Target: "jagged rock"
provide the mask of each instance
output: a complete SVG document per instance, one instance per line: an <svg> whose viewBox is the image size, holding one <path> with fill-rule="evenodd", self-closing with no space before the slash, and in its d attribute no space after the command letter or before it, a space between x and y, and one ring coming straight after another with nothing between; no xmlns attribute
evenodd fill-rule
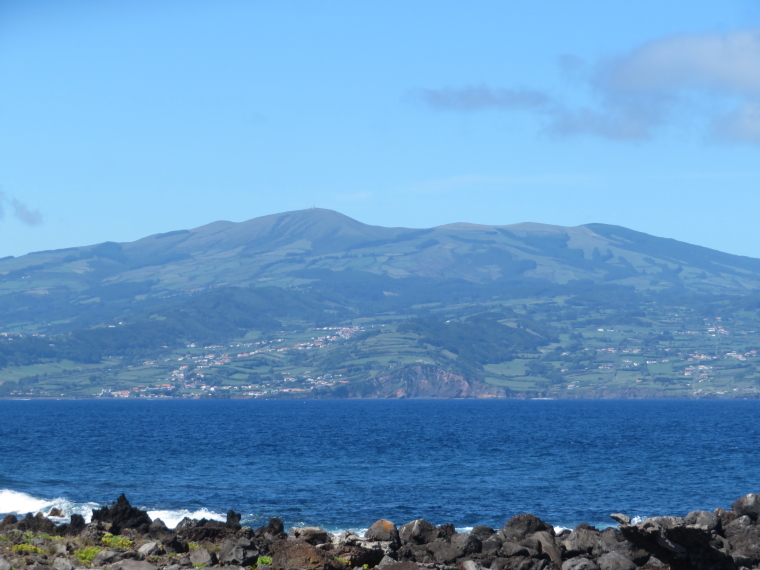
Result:
<svg viewBox="0 0 760 570"><path fill-rule="evenodd" d="M57 527L54 522L47 518L41 513L34 515L30 512L16 524L16 528L21 531L37 533L58 534Z"/></svg>
<svg viewBox="0 0 760 570"><path fill-rule="evenodd" d="M100 543L100 541L106 532L106 530L103 525L96 521L86 525L79 535L82 539L87 540L92 540L96 544Z"/></svg>
<svg viewBox="0 0 760 570"><path fill-rule="evenodd" d="M295 540L300 539L314 545L323 544L329 541L329 536L326 531L319 527L292 527L288 533L288 538Z"/></svg>
<svg viewBox="0 0 760 570"><path fill-rule="evenodd" d="M583 554L590 554L599 543L601 533L596 529L587 525L578 525L560 544L565 550L568 557L576 557Z"/></svg>
<svg viewBox="0 0 760 570"><path fill-rule="evenodd" d="M205 548L199 548L192 552L191 552L188 558L193 565L197 567L201 565L204 566L211 566L217 564L217 555Z"/></svg>
<svg viewBox="0 0 760 570"><path fill-rule="evenodd" d="M252 544L250 540L244 539L228 539L223 543L219 552L218 559L221 564L230 564L240 566L248 566L254 564L257 560L259 553L258 549Z"/></svg>
<svg viewBox="0 0 760 570"><path fill-rule="evenodd" d="M613 513L609 515L612 519L619 523L624 524L630 524L632 519L628 516L624 514L618 513Z"/></svg>
<svg viewBox="0 0 760 570"><path fill-rule="evenodd" d="M546 531L540 531L533 534L530 538L537 540L541 545L541 551L548 556L553 563L559 567L562 563L562 551L556 543L553 533L551 534Z"/></svg>
<svg viewBox="0 0 760 570"><path fill-rule="evenodd" d="M228 510L226 517L226 521L225 525L229 528L236 530L241 529L240 521L242 517L241 513L236 513L232 510Z"/></svg>
<svg viewBox="0 0 760 570"><path fill-rule="evenodd" d="M4 516L4 517L1 524L0 522L0 528L7 528L18 523L18 519L15 515L11 514L9 514Z"/></svg>
<svg viewBox="0 0 760 570"><path fill-rule="evenodd" d="M383 519L381 519L372 524L365 534L365 539L375 541L379 541L398 542L400 539L398 530L396 526L393 522Z"/></svg>
<svg viewBox="0 0 760 570"><path fill-rule="evenodd" d="M478 536L471 533L455 533L450 539L451 544L463 551L464 555L468 555L482 552L482 542Z"/></svg>
<svg viewBox="0 0 760 570"><path fill-rule="evenodd" d="M149 525L148 532L151 536L159 537L164 536L169 533L169 530L165 523L159 518L157 518Z"/></svg>
<svg viewBox="0 0 760 570"><path fill-rule="evenodd" d="M580 557L576 557L566 560L561 566L561 570L599 570L599 566L592 560L586 558Z"/></svg>
<svg viewBox="0 0 760 570"><path fill-rule="evenodd" d="M399 530L400 539L403 543L424 544L431 542L439 537L439 533L437 528L423 518L404 524Z"/></svg>
<svg viewBox="0 0 760 570"><path fill-rule="evenodd" d="M736 500L732 505L732 511L741 516L745 515L750 517L753 521L757 520L760 515L760 495L754 493L750 493Z"/></svg>
<svg viewBox="0 0 760 570"><path fill-rule="evenodd" d="M52 566L54 570L73 570L73 566L71 562L65 558L56 558L54 561Z"/></svg>
<svg viewBox="0 0 760 570"><path fill-rule="evenodd" d="M611 552L601 556L597 561L600 570L635 570L636 566L633 562L619 553L615 552Z"/></svg>
<svg viewBox="0 0 760 570"><path fill-rule="evenodd" d="M499 533L495 533L482 541L482 552L486 552L497 551L503 546L504 540Z"/></svg>
<svg viewBox="0 0 760 570"><path fill-rule="evenodd" d="M341 548L351 546L356 546L361 544L365 542L355 532L349 531L344 531L343 533L337 536L332 536L332 542L333 546L337 548Z"/></svg>
<svg viewBox="0 0 760 570"><path fill-rule="evenodd" d="M377 565L376 567L379 568L384 568L391 565L398 564L397 560L387 555L385 555Z"/></svg>
<svg viewBox="0 0 760 570"><path fill-rule="evenodd" d="M345 566L323 551L302 540L280 540L272 545L271 552L272 562L271 566L272 570L345 570Z"/></svg>
<svg viewBox="0 0 760 570"><path fill-rule="evenodd" d="M456 529L453 524L445 524L437 527L438 533L438 537L443 539L450 540L452 536L456 534Z"/></svg>
<svg viewBox="0 0 760 570"><path fill-rule="evenodd" d="M719 531L720 527L720 518L714 514L707 511L695 511L688 513L684 520L686 525L696 526L708 531Z"/></svg>
<svg viewBox="0 0 760 570"><path fill-rule="evenodd" d="M58 526L58 533L63 536L73 536L82 533L86 526L85 520L83 516L78 514L72 514L69 523Z"/></svg>
<svg viewBox="0 0 760 570"><path fill-rule="evenodd" d="M505 540L516 540L518 542L528 536L540 531L546 531L553 534L553 527L544 522L537 517L531 514L519 514L510 519L499 532L503 536Z"/></svg>
<svg viewBox="0 0 760 570"><path fill-rule="evenodd" d="M109 507L104 506L100 509L94 510L92 514L92 521L99 521L112 524L109 530L112 534L119 534L122 529L132 528L139 529L143 532L147 531L152 521L147 512L133 507L131 505L123 493L118 497L117 501Z"/></svg>

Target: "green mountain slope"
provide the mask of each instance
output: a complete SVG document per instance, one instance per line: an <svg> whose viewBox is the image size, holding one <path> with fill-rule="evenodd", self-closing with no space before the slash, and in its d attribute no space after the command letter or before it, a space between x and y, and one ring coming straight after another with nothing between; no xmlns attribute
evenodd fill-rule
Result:
<svg viewBox="0 0 760 570"><path fill-rule="evenodd" d="M367 225L330 210L311 209L266 216L239 223L219 221L197 228L154 235L129 243L107 242L91 246L41 252L0 260L0 326L33 329L40 326L89 326L130 311L139 311L157 303L229 285L322 289L327 296L336 290L351 289L355 301L359 303L362 291L377 296L424 297L437 288L444 294L452 288L483 287L496 291L508 284L523 283L527 289L584 282L619 284L645 290L679 288L698 293L744 294L760 287L760 261L604 224L564 227L532 223L497 226L457 223L426 229L390 228Z"/></svg>

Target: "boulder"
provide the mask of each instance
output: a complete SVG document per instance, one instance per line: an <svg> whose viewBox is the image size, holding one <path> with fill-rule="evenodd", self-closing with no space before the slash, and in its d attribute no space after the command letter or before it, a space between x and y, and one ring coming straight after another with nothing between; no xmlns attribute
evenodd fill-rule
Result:
<svg viewBox="0 0 760 570"><path fill-rule="evenodd" d="M163 544L164 549L169 553L174 554L183 554L189 552L189 547L188 542L184 540L178 536L172 535L170 539L166 540Z"/></svg>
<svg viewBox="0 0 760 570"><path fill-rule="evenodd" d="M120 552L115 550L103 550L96 555L92 561L91 565L94 567L102 567L109 564L119 561L121 559Z"/></svg>
<svg viewBox="0 0 760 570"><path fill-rule="evenodd" d="M346 570L346 566L325 552L302 540L280 540L273 544L270 552L272 559L271 570Z"/></svg>
<svg viewBox="0 0 760 570"><path fill-rule="evenodd" d="M421 570L421 567L417 564L413 562L396 562L382 566L381 567L385 570Z"/></svg>
<svg viewBox="0 0 760 570"><path fill-rule="evenodd" d="M154 565L144 561L133 560L129 559L130 560L122 560L115 563L110 566L110 570L157 570L157 567Z"/></svg>
<svg viewBox="0 0 760 570"><path fill-rule="evenodd" d="M611 552L601 556L598 560L598 567L602 570L635 570L636 566L633 562L619 553L615 552Z"/></svg>
<svg viewBox="0 0 760 570"><path fill-rule="evenodd" d="M12 514L8 514L3 517L2 523L0 523L0 529L8 528L18 523L18 518Z"/></svg>
<svg viewBox="0 0 760 570"><path fill-rule="evenodd" d="M482 552L486 552L495 551L499 550L504 542L503 538L501 537L499 533L494 533L494 534L482 540Z"/></svg>
<svg viewBox="0 0 760 570"><path fill-rule="evenodd" d="M439 537L439 533L437 528L423 518L404 524L399 530L399 535L402 543L425 544L431 542Z"/></svg>
<svg viewBox="0 0 760 570"><path fill-rule="evenodd" d="M472 528L471 534L478 537L482 540L484 540L493 535L497 532L492 528L488 526L484 525L479 525Z"/></svg>
<svg viewBox="0 0 760 570"><path fill-rule="evenodd" d="M450 543L456 547L463 551L464 555L468 555L482 552L482 541L478 536L471 533L456 533L450 537Z"/></svg>
<svg viewBox="0 0 760 570"><path fill-rule="evenodd" d="M562 552L559 546L557 545L553 534L546 531L540 531L533 534L530 538L537 540L541 545L541 551L548 556L551 561L557 566L562 565Z"/></svg>
<svg viewBox="0 0 760 570"><path fill-rule="evenodd" d="M158 519L153 520L148 529L148 533L152 536L156 537L160 537L164 536L170 532L168 528L164 522L160 518L156 518Z"/></svg>
<svg viewBox="0 0 760 570"><path fill-rule="evenodd" d="M458 565L458 570L486 570L482 565L477 562L473 560L466 560Z"/></svg>
<svg viewBox="0 0 760 570"><path fill-rule="evenodd" d="M207 566L211 566L217 563L217 555L205 548L198 548L190 553L188 557L194 567Z"/></svg>
<svg viewBox="0 0 760 570"><path fill-rule="evenodd" d="M58 534L58 530L55 523L40 513L33 515L29 513L15 525L17 529L24 532L54 534Z"/></svg>
<svg viewBox="0 0 760 570"><path fill-rule="evenodd" d="M56 558L54 561L52 566L54 570L73 570L73 566L71 562L65 558Z"/></svg>
<svg viewBox="0 0 760 570"><path fill-rule="evenodd" d="M531 514L519 514L510 519L499 532L507 540L516 540L518 542L528 536L540 531L546 531L553 534L553 527L544 522L537 517Z"/></svg>
<svg viewBox="0 0 760 570"><path fill-rule="evenodd" d="M238 530L241 528L240 521L242 517L241 513L236 513L232 510L228 510L226 517L225 527L226 526L231 529Z"/></svg>
<svg viewBox="0 0 760 570"><path fill-rule="evenodd" d="M326 543L330 541L329 535L326 531L319 527L293 527L289 530L288 535L289 539L298 540L304 540L304 541L314 545Z"/></svg>
<svg viewBox="0 0 760 570"><path fill-rule="evenodd" d="M0 557L0 570L11 570L12 566L10 562L5 559L4 557Z"/></svg>
<svg viewBox="0 0 760 570"><path fill-rule="evenodd" d="M719 517L714 514L707 511L691 511L684 519L685 524L691 526L696 526L708 531L714 531L718 532L720 530L721 522Z"/></svg>
<svg viewBox="0 0 760 570"><path fill-rule="evenodd" d="M136 550L144 556L152 556L160 554L162 549L160 543L156 542L148 542L142 545Z"/></svg>
<svg viewBox="0 0 760 570"><path fill-rule="evenodd" d="M568 557L575 557L585 554L591 554L594 549L599 543L601 533L596 529L587 525L578 525L561 543Z"/></svg>
<svg viewBox="0 0 760 570"><path fill-rule="evenodd" d="M575 557L569 559L562 563L561 570L600 570L598 565L592 560L582 557Z"/></svg>
<svg viewBox="0 0 760 570"><path fill-rule="evenodd" d="M68 524L63 524L58 527L58 532L63 536L72 536L81 534L87 525L83 516L78 514L71 514L70 521Z"/></svg>
<svg viewBox="0 0 760 570"><path fill-rule="evenodd" d="M372 567L377 566L386 555L381 549L367 549L355 545L353 546L344 546L330 551L334 558L339 558L348 562L351 567L362 567L365 565Z"/></svg>
<svg viewBox="0 0 760 570"><path fill-rule="evenodd" d="M255 564L259 555L259 551L251 541L247 539L226 539L222 545L218 555L219 563L224 565L247 566Z"/></svg>
<svg viewBox="0 0 760 570"><path fill-rule="evenodd" d="M608 516L614 520L619 523L622 524L630 524L632 519L628 516L624 514L618 513L612 513Z"/></svg>
<svg viewBox="0 0 760 570"><path fill-rule="evenodd" d="M546 559L542 559L519 557L515 557L511 558L496 558L489 568L493 570L553 570L554 568L552 564Z"/></svg>
<svg viewBox="0 0 760 570"><path fill-rule="evenodd" d="M365 539L375 541L379 541L398 542L400 539L399 532L396 526L393 522L383 519L381 519L372 524L365 534Z"/></svg>
<svg viewBox="0 0 760 570"><path fill-rule="evenodd" d="M459 558L464 557L464 551L451 543L441 538L439 538L431 542L426 545L427 549L432 555L437 563L441 564L450 565Z"/></svg>
<svg viewBox="0 0 760 570"><path fill-rule="evenodd" d="M131 505L123 493L118 498L116 502L109 507L105 506L100 509L94 510L92 514L92 522L98 521L111 524L109 531L113 534L118 534L124 529L130 528L139 529L143 532L147 531L152 521L147 512L133 507Z"/></svg>
<svg viewBox="0 0 760 570"><path fill-rule="evenodd" d="M744 496L735 501L732 505L732 511L736 513L739 516L749 516L754 521L756 521L760 515L760 495L753 493Z"/></svg>
<svg viewBox="0 0 760 570"><path fill-rule="evenodd" d="M498 551L498 556L508 558L518 556L529 557L533 554L537 555L539 552L532 551L527 547L515 542L509 541L504 541Z"/></svg>

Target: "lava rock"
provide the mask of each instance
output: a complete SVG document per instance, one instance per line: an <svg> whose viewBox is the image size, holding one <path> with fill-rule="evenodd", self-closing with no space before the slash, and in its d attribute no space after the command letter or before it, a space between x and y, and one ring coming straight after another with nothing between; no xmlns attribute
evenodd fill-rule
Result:
<svg viewBox="0 0 760 570"><path fill-rule="evenodd" d="M270 567L274 570L345 570L345 565L337 561L325 552L302 540L281 540L272 545L271 551L272 563Z"/></svg>
<svg viewBox="0 0 760 570"><path fill-rule="evenodd" d="M98 521L111 524L109 531L113 534L119 534L121 530L130 528L142 530L140 532L147 532L152 521L147 512L133 507L131 505L123 493L118 498L116 502L109 507L105 506L100 509L94 510L92 514L92 521Z"/></svg>
<svg viewBox="0 0 760 570"><path fill-rule="evenodd" d="M195 566L211 566L217 564L217 555L205 548L199 548L189 554L189 561Z"/></svg>
<svg viewBox="0 0 760 570"><path fill-rule="evenodd" d="M385 519L381 519L372 524L365 534L365 539L375 541L399 542L400 538L398 529L394 523Z"/></svg>
<svg viewBox="0 0 760 570"><path fill-rule="evenodd" d="M289 539L298 539L303 540L313 545L322 544L326 543L330 540L327 532L319 527L292 527L288 533Z"/></svg>
<svg viewBox="0 0 760 570"><path fill-rule="evenodd" d="M546 531L553 534L553 527L531 514L520 514L511 518L500 531L505 540L514 540L519 541L536 532L542 531Z"/></svg>
<svg viewBox="0 0 760 570"><path fill-rule="evenodd" d="M259 555L258 549L252 544L250 540L244 539L228 539L222 545L218 557L220 563L225 565L248 566L256 563Z"/></svg>
<svg viewBox="0 0 760 570"><path fill-rule="evenodd" d="M399 533L400 538L403 543L422 544L426 544L433 541L439 537L439 533L437 528L423 518L408 522L400 528Z"/></svg>
<svg viewBox="0 0 760 570"><path fill-rule="evenodd" d="M592 560L586 558L580 557L576 557L566 560L561 566L561 570L600 570L598 565Z"/></svg>

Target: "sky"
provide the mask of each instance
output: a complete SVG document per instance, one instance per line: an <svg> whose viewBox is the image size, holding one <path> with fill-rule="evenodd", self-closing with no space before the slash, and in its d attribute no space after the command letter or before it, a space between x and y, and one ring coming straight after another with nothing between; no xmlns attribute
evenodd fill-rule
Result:
<svg viewBox="0 0 760 570"><path fill-rule="evenodd" d="M315 206L333 209L368 224L421 228L456 222L503 225L528 221L569 226L591 223L615 224L736 254L760 257L760 6L757 0L588 1L434 1L332 2L235 0L3 0L0 4L0 257L112 241L131 241L156 233L196 227L218 220L243 221L254 217Z"/></svg>

